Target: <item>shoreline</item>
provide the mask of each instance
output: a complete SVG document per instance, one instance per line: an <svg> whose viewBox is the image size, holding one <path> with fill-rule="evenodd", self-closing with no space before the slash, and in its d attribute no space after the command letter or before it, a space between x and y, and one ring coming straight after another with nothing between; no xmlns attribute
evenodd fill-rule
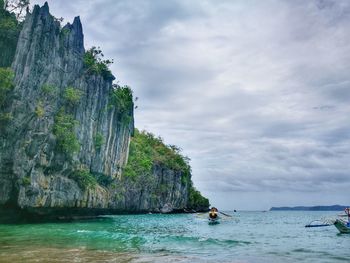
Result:
<svg viewBox="0 0 350 263"><path fill-rule="evenodd" d="M109 209L75 208L31 208L23 209L15 207L6 207L0 206L0 224L32 223L59 222L69 222L83 220L87 220L96 219L102 216L121 215L133 215L156 214L193 214L195 213L208 212L203 210L197 211L193 210L181 209L175 209L172 211L167 213L163 213L159 211L149 211L145 210L139 211L117 210Z"/></svg>

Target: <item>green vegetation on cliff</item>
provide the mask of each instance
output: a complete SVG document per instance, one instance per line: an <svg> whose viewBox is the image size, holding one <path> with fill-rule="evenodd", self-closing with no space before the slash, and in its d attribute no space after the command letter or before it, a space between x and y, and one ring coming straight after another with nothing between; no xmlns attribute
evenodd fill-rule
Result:
<svg viewBox="0 0 350 263"><path fill-rule="evenodd" d="M85 190L88 188L92 188L97 185L97 183L96 178L92 175L88 169L81 168L83 169L79 169L71 173L69 177L75 181L76 181L80 188L84 190Z"/></svg>
<svg viewBox="0 0 350 263"><path fill-rule="evenodd" d="M73 87L67 87L63 95L64 98L67 103L72 106L77 105L80 100L82 96L83 92Z"/></svg>
<svg viewBox="0 0 350 263"><path fill-rule="evenodd" d="M75 127L78 123L74 118L74 116L69 114L66 114L63 109L61 109L55 118L54 130L53 131L57 139L58 148L60 151L65 153L69 155L79 151L80 147L80 145L76 135L74 131Z"/></svg>
<svg viewBox="0 0 350 263"><path fill-rule="evenodd" d="M38 102L35 109L35 113L38 118L42 118L45 114L45 109L44 109L42 101L38 101Z"/></svg>
<svg viewBox="0 0 350 263"><path fill-rule="evenodd" d="M139 131L135 128L135 133L133 138L131 140L130 146L128 163L124 170L123 175L134 178L141 175L149 175L152 173L152 169L153 165L158 164L163 165L167 168L183 172L185 177L190 177L190 172L189 159L181 154L180 149L174 146L168 146L164 144L163 140L159 137L157 137L151 133L144 131Z"/></svg>
<svg viewBox="0 0 350 263"><path fill-rule="evenodd" d="M0 68L0 109L5 104L7 96L10 90L12 90L14 87L13 81L14 75L13 71L9 68Z"/></svg>
<svg viewBox="0 0 350 263"><path fill-rule="evenodd" d="M110 100L110 106L114 106L115 107L118 114L119 114L119 118L120 122L124 125L129 125L132 120L132 118L130 115L134 106L133 99L133 93L130 87L126 85L124 86L120 86L116 84L113 84L113 89L111 93Z"/></svg>
<svg viewBox="0 0 350 263"><path fill-rule="evenodd" d="M125 86L121 86L114 84L113 86L113 90L111 96L111 104L115 106L120 114L129 112L131 108L132 110L133 104L133 93L130 87L126 85Z"/></svg>
<svg viewBox="0 0 350 263"><path fill-rule="evenodd" d="M10 103L8 98L9 98L10 91L14 88L13 79L14 79L14 75L13 71L9 68L0 68L0 130L4 128L5 124L9 122L12 118L12 117L11 113L5 111L6 105Z"/></svg>
<svg viewBox="0 0 350 263"><path fill-rule="evenodd" d="M47 96L51 96L57 93L58 89L58 88L53 85L47 83L45 84L41 87L41 91Z"/></svg>
<svg viewBox="0 0 350 263"><path fill-rule="evenodd" d="M189 192L189 197L188 204L189 208L196 210L202 210L203 208L207 208L210 206L209 201L209 200L201 195L201 193L192 186L191 185Z"/></svg>
<svg viewBox="0 0 350 263"><path fill-rule="evenodd" d="M0 58L0 67L9 67L11 64L14 57L15 52L17 44L19 34L22 27L21 23L17 20L15 14L4 9L4 1L0 0Z"/></svg>
<svg viewBox="0 0 350 263"><path fill-rule="evenodd" d="M86 51L83 58L84 64L88 72L99 75L101 75L105 78L114 78L112 73L109 68L109 67L113 62L113 60L105 60L103 59L104 55L100 49L95 47L93 47Z"/></svg>
<svg viewBox="0 0 350 263"><path fill-rule="evenodd" d="M101 148L102 144L103 145L105 141L103 135L101 133L97 133L94 137L94 143L95 147L97 150Z"/></svg>

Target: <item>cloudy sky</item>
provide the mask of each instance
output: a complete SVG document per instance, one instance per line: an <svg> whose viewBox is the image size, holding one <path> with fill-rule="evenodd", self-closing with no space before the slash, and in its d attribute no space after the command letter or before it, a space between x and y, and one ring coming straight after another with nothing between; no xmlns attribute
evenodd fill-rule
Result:
<svg viewBox="0 0 350 263"><path fill-rule="evenodd" d="M314 1L294 0L266 1L164 0L50 0L50 11L57 17L63 17L67 23L79 14L83 24L86 47L100 46L108 58L113 58L115 62L112 69L120 84L129 84L139 98L136 114L136 126L162 136L166 143L179 145L192 160L194 183L203 194L210 198L211 203L223 209L268 209L272 206L350 204L350 197L350 1L344 0ZM44 0L31 1L42 4Z"/></svg>

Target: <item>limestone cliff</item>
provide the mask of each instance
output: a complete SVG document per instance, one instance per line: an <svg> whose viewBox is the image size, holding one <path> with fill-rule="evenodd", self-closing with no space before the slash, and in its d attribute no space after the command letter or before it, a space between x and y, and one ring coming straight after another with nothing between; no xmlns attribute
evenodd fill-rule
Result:
<svg viewBox="0 0 350 263"><path fill-rule="evenodd" d="M36 212L81 213L84 209L84 213L108 213L122 211L141 212L145 211L176 210L188 207L190 183L181 183L181 172L153 164L152 180L143 184L141 176L135 181L123 176L122 171L127 163L130 139L134 131L132 95L129 90L113 85L114 76L109 72L102 73L87 64L82 27L79 17L75 18L73 23L62 26L49 12L48 3L41 7L35 6L32 12L27 15L17 42L16 50L11 67L14 73L14 88L6 96L6 100L0 107L1 114L7 118L0 118L0 197L1 213L7 207L16 207ZM162 185L162 191L146 189L158 189ZM131 100L128 104L121 100ZM6 60L1 65L6 66Z"/></svg>

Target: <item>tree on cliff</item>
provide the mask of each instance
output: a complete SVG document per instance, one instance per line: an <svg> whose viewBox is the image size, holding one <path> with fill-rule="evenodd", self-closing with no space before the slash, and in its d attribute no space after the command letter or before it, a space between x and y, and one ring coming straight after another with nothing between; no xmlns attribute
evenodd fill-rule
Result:
<svg viewBox="0 0 350 263"><path fill-rule="evenodd" d="M1 49L0 56L0 67L8 67L11 65L14 55L15 51L20 30L21 30L21 23L17 19L15 13L11 12L4 8L6 4L3 0L0 0L0 51Z"/></svg>
<svg viewBox="0 0 350 263"><path fill-rule="evenodd" d="M23 20L25 16L25 10L29 7L30 1L28 0L0 0L0 4L4 7L3 8L11 13L15 13L16 15L17 20Z"/></svg>

